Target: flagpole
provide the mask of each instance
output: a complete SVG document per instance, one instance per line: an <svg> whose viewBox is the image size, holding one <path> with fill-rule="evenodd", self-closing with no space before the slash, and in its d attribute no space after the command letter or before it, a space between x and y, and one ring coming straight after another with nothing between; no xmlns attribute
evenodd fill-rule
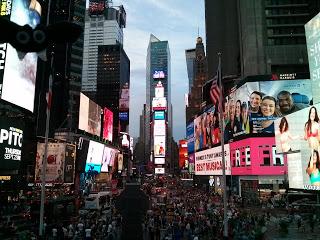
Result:
<svg viewBox="0 0 320 240"><path fill-rule="evenodd" d="M51 56L51 62L50 69L49 82L47 98L46 119L45 141L45 148L44 155L42 161L42 169L41 174L42 172L41 178L42 176L41 187L41 192L40 209L39 232L39 236L43 236L44 232L44 213L45 193L45 186L46 180L45 182L46 176L47 163L48 147L48 140L50 121L50 114L51 104L52 86L53 78L52 80L53 70L53 61L54 55L52 51Z"/></svg>
<svg viewBox="0 0 320 240"><path fill-rule="evenodd" d="M222 163L223 184L223 203L224 213L223 224L224 228L223 235L224 239L228 239L228 227L227 206L227 191L226 186L227 188L226 179L226 166L225 161L224 140L224 126L223 105L223 91L222 84L221 59L221 55L222 55L219 51L218 56L218 79L220 88L219 101L219 119L221 131L221 143Z"/></svg>

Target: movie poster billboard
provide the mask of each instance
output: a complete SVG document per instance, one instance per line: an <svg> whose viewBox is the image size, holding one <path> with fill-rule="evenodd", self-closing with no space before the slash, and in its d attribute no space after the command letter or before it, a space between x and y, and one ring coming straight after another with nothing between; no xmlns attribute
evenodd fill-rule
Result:
<svg viewBox="0 0 320 240"><path fill-rule="evenodd" d="M154 136L161 136L166 135L166 124L165 120L154 120Z"/></svg>
<svg viewBox="0 0 320 240"><path fill-rule="evenodd" d="M205 150L195 153L195 175L222 175L222 157L221 146L217 146L219 147L216 147ZM230 158L230 148L228 144L227 143L224 147L224 148L226 175L230 175L231 173Z"/></svg>
<svg viewBox="0 0 320 240"><path fill-rule="evenodd" d="M312 91L314 99L313 100L313 104L319 103L320 101L320 94L319 96L320 88L320 61L319 63L320 55L319 47L320 33L320 23L319 25L320 18L320 14L317 14L316 16L312 18L309 22L305 24L305 31L307 47L309 68L312 87Z"/></svg>
<svg viewBox="0 0 320 240"><path fill-rule="evenodd" d="M166 137L164 136L154 136L154 157L165 157L166 150L165 145L166 147Z"/></svg>
<svg viewBox="0 0 320 240"><path fill-rule="evenodd" d="M67 184L73 184L74 182L75 172L75 168L76 150L76 146L72 144L66 144L65 151L64 171L64 183Z"/></svg>
<svg viewBox="0 0 320 240"><path fill-rule="evenodd" d="M90 140L89 145L85 170L87 172L91 170L91 171L95 171L100 172L101 170L102 160L104 148L104 145L101 143Z"/></svg>
<svg viewBox="0 0 320 240"><path fill-rule="evenodd" d="M103 155L102 159L101 172L108 172L109 166L113 166L111 165L113 164L118 152L120 152L116 149L114 149L110 147L105 146L104 149Z"/></svg>
<svg viewBox="0 0 320 240"><path fill-rule="evenodd" d="M48 143L47 162L46 173L46 177L45 182L48 183L57 183L62 184L64 181L64 168L65 156L66 144L64 143ZM42 167L44 162L45 144L46 143L38 143L37 146L36 160L35 173L35 182L38 183L42 181Z"/></svg>
<svg viewBox="0 0 320 240"><path fill-rule="evenodd" d="M224 107L225 130L224 135L225 141L228 141L243 135L252 134L256 136L274 136L274 120L291 113L307 107L312 103L311 82L307 79L303 80L287 80L271 81L249 82L241 86L225 98Z"/></svg>
<svg viewBox="0 0 320 240"><path fill-rule="evenodd" d="M219 126L219 119L218 114L215 110L215 107L210 107L210 108L204 111L201 115L194 119L194 150L195 152L212 147L220 142L220 138L221 132Z"/></svg>
<svg viewBox="0 0 320 240"><path fill-rule="evenodd" d="M80 93L80 98L79 119L79 129L83 130L94 135L99 136L100 136L101 128L101 107L91 100L86 96L82 93Z"/></svg>
<svg viewBox="0 0 320 240"><path fill-rule="evenodd" d="M4 43L0 45L0 93L1 99L7 101L30 111L33 112L34 108L34 103L35 87L37 68L37 53L28 53L20 60L17 53L17 51L9 44ZM1 8L1 17L5 16L15 23L21 26L26 25L26 24L34 28L40 23L41 11L41 5L35 0L32 5L29 0L15 0L13 1L5 0L0 2Z"/></svg>
<svg viewBox="0 0 320 240"><path fill-rule="evenodd" d="M111 142L112 142L113 138L113 112L108 109L109 108L104 108L104 114L103 131L103 138Z"/></svg>

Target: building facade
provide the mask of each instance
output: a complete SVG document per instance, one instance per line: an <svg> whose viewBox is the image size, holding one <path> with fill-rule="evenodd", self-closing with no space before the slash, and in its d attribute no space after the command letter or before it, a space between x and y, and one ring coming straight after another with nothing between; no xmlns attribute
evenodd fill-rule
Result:
<svg viewBox="0 0 320 240"><path fill-rule="evenodd" d="M192 88L195 76L195 71L196 57L196 53L195 49L189 49L185 50L186 61L187 69L189 84L189 92L191 92L191 88Z"/></svg>

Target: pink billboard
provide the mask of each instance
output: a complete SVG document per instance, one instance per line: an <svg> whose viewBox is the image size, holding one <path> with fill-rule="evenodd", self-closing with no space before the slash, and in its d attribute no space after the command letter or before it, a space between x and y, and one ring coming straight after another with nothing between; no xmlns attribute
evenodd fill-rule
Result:
<svg viewBox="0 0 320 240"><path fill-rule="evenodd" d="M230 143L230 158L232 169L232 175L283 175L287 173L287 159L285 155L280 154L276 154L276 146L274 137L258 137L254 138L249 138Z"/></svg>
<svg viewBox="0 0 320 240"><path fill-rule="evenodd" d="M104 114L103 131L103 138L112 142L113 136L113 112L108 109L109 108L104 108Z"/></svg>

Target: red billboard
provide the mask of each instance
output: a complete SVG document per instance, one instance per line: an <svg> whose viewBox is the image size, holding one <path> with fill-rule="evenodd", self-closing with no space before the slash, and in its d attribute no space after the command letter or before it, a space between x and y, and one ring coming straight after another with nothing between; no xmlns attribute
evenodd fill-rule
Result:
<svg viewBox="0 0 320 240"><path fill-rule="evenodd" d="M186 140L182 139L184 140L179 140L179 167L180 169L187 168L188 166L188 159L187 144L187 140Z"/></svg>
<svg viewBox="0 0 320 240"><path fill-rule="evenodd" d="M113 112L108 109L109 108L104 108L104 114L103 131L103 138L112 142L113 138Z"/></svg>

